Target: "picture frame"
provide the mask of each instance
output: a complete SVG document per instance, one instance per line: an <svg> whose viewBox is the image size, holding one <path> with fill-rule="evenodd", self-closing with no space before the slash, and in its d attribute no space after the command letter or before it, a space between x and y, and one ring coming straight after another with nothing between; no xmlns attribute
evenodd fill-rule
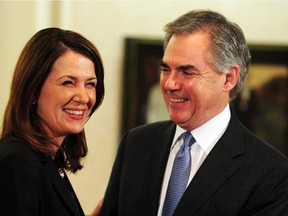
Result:
<svg viewBox="0 0 288 216"><path fill-rule="evenodd" d="M252 58L249 73L247 78L251 79L250 85L259 99L254 103L250 93L250 98L249 107L241 113L239 108L237 114L241 122L259 136L265 140L275 145L275 147L288 156L288 59L288 46L284 45L274 45L248 44ZM124 79L122 114L122 125L121 132L122 134L131 128L148 123L161 120L169 119L164 103L164 101L159 90L154 99L151 94L157 86L159 82L160 68L160 63L164 52L163 47L163 40L155 38L137 38L130 37L125 38L124 63L123 73ZM244 93L231 102L231 107L236 110L243 101L240 96L245 94ZM153 100L157 105L158 110L152 112L150 108ZM274 132L274 127L278 130ZM274 114L279 112L278 116ZM265 126L270 127L272 128L265 128Z"/></svg>

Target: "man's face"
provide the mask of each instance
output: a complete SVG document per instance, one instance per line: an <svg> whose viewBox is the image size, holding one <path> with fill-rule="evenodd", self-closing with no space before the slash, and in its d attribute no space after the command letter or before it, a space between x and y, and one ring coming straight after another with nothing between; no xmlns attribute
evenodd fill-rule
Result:
<svg viewBox="0 0 288 216"><path fill-rule="evenodd" d="M198 31L194 33L182 35L172 36L166 48L162 61L160 83L161 88L169 115L172 121L173 121L181 127L187 130L192 130L200 126L219 113L223 110L229 101L229 92L230 88L227 88L227 75L222 73L218 73L208 60L210 45L210 40L207 33L202 31Z"/></svg>

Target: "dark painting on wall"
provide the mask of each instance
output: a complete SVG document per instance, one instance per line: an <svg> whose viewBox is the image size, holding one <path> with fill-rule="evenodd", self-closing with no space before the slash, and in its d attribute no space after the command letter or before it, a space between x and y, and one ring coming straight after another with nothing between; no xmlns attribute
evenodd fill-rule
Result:
<svg viewBox="0 0 288 216"><path fill-rule="evenodd" d="M280 46L254 45L249 45L252 58L249 74L241 92L231 103L231 107L235 110L241 122L260 137L272 144L281 151L288 156L288 71L288 46ZM163 54L163 49L162 40L158 39L125 38L125 43L124 76L122 128L122 133L133 127L160 120L169 119L159 86L160 64Z"/></svg>

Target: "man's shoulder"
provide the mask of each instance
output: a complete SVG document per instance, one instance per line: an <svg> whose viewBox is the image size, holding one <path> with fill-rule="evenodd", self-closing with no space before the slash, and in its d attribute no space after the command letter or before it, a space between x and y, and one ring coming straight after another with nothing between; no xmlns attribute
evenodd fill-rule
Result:
<svg viewBox="0 0 288 216"><path fill-rule="evenodd" d="M237 120L229 127L230 133L228 132L230 139L234 141L234 143L238 143L239 146L244 150L247 155L251 155L252 158L257 159L263 161L264 157L266 161L270 161L269 163L273 164L273 160L276 163L281 162L288 163L288 158L273 145L273 143L269 143L258 136L258 135L251 131L243 125Z"/></svg>
<svg viewBox="0 0 288 216"><path fill-rule="evenodd" d="M129 132L132 133L136 133L149 132L156 131L154 132L161 131L172 130L177 126L172 121L168 120L164 121L160 121L152 123L141 125L131 129Z"/></svg>

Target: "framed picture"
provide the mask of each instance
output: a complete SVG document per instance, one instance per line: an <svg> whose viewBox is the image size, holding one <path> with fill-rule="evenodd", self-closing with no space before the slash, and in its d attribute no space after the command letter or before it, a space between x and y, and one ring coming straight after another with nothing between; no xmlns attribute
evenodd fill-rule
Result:
<svg viewBox="0 0 288 216"><path fill-rule="evenodd" d="M288 156L288 55L288 46L253 45L249 45L252 58L249 73L242 90L236 98L231 101L231 106L235 111L241 122L260 137L272 144L278 149ZM124 76L122 133L136 126L161 120L169 119L159 86L160 64L164 51L163 50L162 40L156 39L126 38L125 43Z"/></svg>

